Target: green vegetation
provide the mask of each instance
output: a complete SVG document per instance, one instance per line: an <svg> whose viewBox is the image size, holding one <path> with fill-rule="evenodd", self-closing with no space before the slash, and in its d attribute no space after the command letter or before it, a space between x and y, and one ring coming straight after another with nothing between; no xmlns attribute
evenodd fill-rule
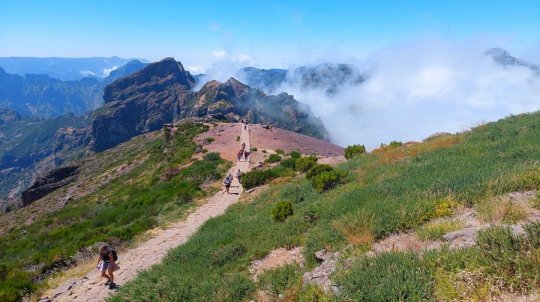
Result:
<svg viewBox="0 0 540 302"><path fill-rule="evenodd" d="M272 154L268 157L269 158L265 160L265 162L270 163L275 163L281 161L282 157L277 154Z"/></svg>
<svg viewBox="0 0 540 302"><path fill-rule="evenodd" d="M253 152L256 152L258 149L255 147L251 147L251 149L249 149Z"/></svg>
<svg viewBox="0 0 540 302"><path fill-rule="evenodd" d="M173 215L177 216L187 209L193 199L206 195L200 188L203 183L221 179L228 166L216 153L207 153L204 158L180 170L168 180L161 181L160 176L174 168L188 163L196 147L191 138L208 128L199 124L188 124L180 126L171 139L172 152L164 153L164 141L159 137L145 144L133 144L133 150L124 150L116 155L117 148L101 153L98 157L112 157L114 162L103 161L103 169L101 173L138 155L146 155L147 159L125 175L119 177L88 195L73 201L64 208L50 214L28 226L23 226L4 235L0 243L0 266L6 278L0 278L0 301L13 301L19 299L22 294L30 292L39 286L31 282L33 278L53 267L65 262L80 249L111 238L126 242L146 230L156 226ZM35 266L39 269L30 271L25 268Z"/></svg>
<svg viewBox="0 0 540 302"><path fill-rule="evenodd" d="M242 177L241 182L245 190L248 190L255 187L265 184L274 179L284 176L293 176L295 172L281 166L278 166L273 168L264 170L255 170L246 172Z"/></svg>
<svg viewBox="0 0 540 302"><path fill-rule="evenodd" d="M344 155L346 159L350 159L357 155L364 154L366 153L366 149L364 145L350 145L352 146L348 146L345 148Z"/></svg>
<svg viewBox="0 0 540 302"><path fill-rule="evenodd" d="M285 154L285 151L281 149L277 149L276 148L275 153L281 155Z"/></svg>
<svg viewBox="0 0 540 302"><path fill-rule="evenodd" d="M314 166L315 166L318 159L314 156L308 156L306 157L302 157L297 159L295 165L297 171L304 173L306 172Z"/></svg>
<svg viewBox="0 0 540 302"><path fill-rule="evenodd" d="M275 221L279 222L283 222L288 217L293 215L293 207L290 201L281 201L276 204L272 210L272 216Z"/></svg>
<svg viewBox="0 0 540 302"><path fill-rule="evenodd" d="M311 179L311 183L317 192L321 193L325 191L329 190L345 182L346 172L338 170L330 170L332 171L324 172L318 174Z"/></svg>
<svg viewBox="0 0 540 302"><path fill-rule="evenodd" d="M212 142L216 140L212 137L208 137L203 140L208 144L212 143Z"/></svg>
<svg viewBox="0 0 540 302"><path fill-rule="evenodd" d="M380 149L364 156L353 157L335 170L346 170L348 183L319 194L311 185L311 181L303 177L297 177L286 183L272 185L248 202L232 206L227 213L206 223L188 243L171 251L162 264L155 266L125 286L109 301L150 301L157 296L164 300L198 301L204 300L235 301L253 299L255 290L264 286L251 281L247 268L252 261L262 258L275 248L303 246L306 265L299 272L310 270L317 265L314 252L324 249L336 251L350 247L363 251L374 241L392 233L420 228L432 219L452 214L457 205L478 206L493 196L515 191L540 189L540 166L536 163L540 155L540 113L511 117L495 123L487 124L462 134L436 137L424 143ZM538 287L539 266L538 227L528 227L535 236L517 239L508 235L498 235L491 241L480 238L480 247L450 251L445 249L425 252L422 256L406 253L387 253L354 261L349 269L334 278L342 287L338 300L361 299L365 301L460 300L479 297L502 282L502 289L519 289L525 292ZM334 299L309 286L301 290L287 289L288 298L302 300L319 298L323 301ZM275 223L270 214L278 201L290 201L294 206L294 214L281 223ZM212 262L213 253L230 247L243 246L242 252L217 264ZM302 200L295 203L293 194L298 189ZM507 249L494 242L509 242ZM298 287L292 283L285 286Z"/></svg>
<svg viewBox="0 0 540 302"><path fill-rule="evenodd" d="M288 265L281 267L264 272L259 278L259 287L263 289L270 294L273 299L278 299L280 294L285 295L286 291L292 287L300 282L301 277L299 273L299 267L296 265Z"/></svg>
<svg viewBox="0 0 540 302"><path fill-rule="evenodd" d="M301 157L301 153L298 151L291 151L289 154L290 157L294 159L302 158Z"/></svg>
<svg viewBox="0 0 540 302"><path fill-rule="evenodd" d="M317 176L322 173L332 171L333 169L330 165L324 164L318 164L309 169L306 173L306 178L308 179L312 179L312 178Z"/></svg>

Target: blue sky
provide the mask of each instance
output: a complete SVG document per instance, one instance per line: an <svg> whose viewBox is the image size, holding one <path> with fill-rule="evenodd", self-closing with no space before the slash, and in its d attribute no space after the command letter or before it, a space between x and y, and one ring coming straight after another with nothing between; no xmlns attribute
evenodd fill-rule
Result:
<svg viewBox="0 0 540 302"><path fill-rule="evenodd" d="M191 66L207 66L217 59L227 56L250 65L265 66L287 66L292 63L315 57L360 58L386 45L427 37L464 41L473 40L505 47L517 52L531 53L531 49L540 49L540 1L319 1L143 1L48 1L0 0L0 56L56 56L73 57L106 56L136 57L157 60L167 56L172 56Z"/></svg>

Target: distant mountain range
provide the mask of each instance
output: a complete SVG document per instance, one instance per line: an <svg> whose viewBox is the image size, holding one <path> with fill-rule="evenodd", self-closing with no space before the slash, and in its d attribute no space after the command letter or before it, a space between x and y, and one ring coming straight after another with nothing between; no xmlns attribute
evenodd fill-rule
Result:
<svg viewBox="0 0 540 302"><path fill-rule="evenodd" d="M56 79L67 81L79 80L86 77L104 78L108 76L113 70L122 66L133 60L144 61L139 59L127 59L116 57L71 58L67 58L51 57L47 58L25 57L0 57L0 68L4 69L7 73L16 74L22 76L26 74L40 74L47 75Z"/></svg>
<svg viewBox="0 0 540 302"><path fill-rule="evenodd" d="M78 115L97 108L103 104L103 88L117 79L143 68L146 64L137 60L133 60L111 72L108 76L102 79L89 77L78 80L63 81L44 74L26 74L23 76L7 73L0 67L0 108L8 108L16 111L20 114L25 116L46 117L53 117L71 113Z"/></svg>
<svg viewBox="0 0 540 302"><path fill-rule="evenodd" d="M341 87L348 85L357 85L361 83L366 79L367 75L359 71L354 65L348 64L323 63L315 66L302 66L288 70L284 69L260 69L252 67L245 67L238 71L237 76L241 80L251 86L262 90L268 93L272 93L281 92L293 87L303 90L320 90L324 91L329 95L333 95L339 92Z"/></svg>
<svg viewBox="0 0 540 302"><path fill-rule="evenodd" d="M528 62L512 56L507 50L500 48L490 48L486 53L486 55L491 56L494 61L504 66L515 66L524 67L529 69L535 72L540 74L540 67Z"/></svg>

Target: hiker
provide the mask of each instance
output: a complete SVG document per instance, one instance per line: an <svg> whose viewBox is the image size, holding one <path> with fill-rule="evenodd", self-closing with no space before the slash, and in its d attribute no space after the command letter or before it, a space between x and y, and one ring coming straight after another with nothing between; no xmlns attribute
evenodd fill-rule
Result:
<svg viewBox="0 0 540 302"><path fill-rule="evenodd" d="M225 192L223 193L230 194L229 190L232 183L233 178L232 174L228 173L230 174L225 178L224 182L225 188Z"/></svg>
<svg viewBox="0 0 540 302"><path fill-rule="evenodd" d="M248 161L248 159L250 152L246 150L245 149L244 154L245 161Z"/></svg>
<svg viewBox="0 0 540 302"><path fill-rule="evenodd" d="M240 149L244 150L246 146L245 142L243 142L241 146L243 147Z"/></svg>
<svg viewBox="0 0 540 302"><path fill-rule="evenodd" d="M115 262L115 258L114 253L117 253L113 250L110 250L106 245L102 245L99 249L98 263L97 266L101 273L101 277L105 278L107 279L106 286L108 285L109 289L113 289L117 286L114 282L114 276L113 272L119 268Z"/></svg>
<svg viewBox="0 0 540 302"><path fill-rule="evenodd" d="M239 182L240 184L241 182L241 178L243 174L243 173L239 168L236 176Z"/></svg>
<svg viewBox="0 0 540 302"><path fill-rule="evenodd" d="M244 150L242 149L238 151L237 155L238 161L241 161L241 158L243 154Z"/></svg>

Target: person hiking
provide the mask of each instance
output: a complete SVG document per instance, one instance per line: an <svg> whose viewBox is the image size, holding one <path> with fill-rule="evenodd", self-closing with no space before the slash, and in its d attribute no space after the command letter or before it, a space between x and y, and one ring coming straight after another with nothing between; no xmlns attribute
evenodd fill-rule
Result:
<svg viewBox="0 0 540 302"><path fill-rule="evenodd" d="M248 159L250 152L246 150L245 149L244 154L245 161L248 161Z"/></svg>
<svg viewBox="0 0 540 302"><path fill-rule="evenodd" d="M240 149L244 150L246 146L245 142L243 142L241 146L242 148Z"/></svg>
<svg viewBox="0 0 540 302"><path fill-rule="evenodd" d="M241 182L241 178L243 174L243 173L239 168L236 176L239 182L240 184Z"/></svg>
<svg viewBox="0 0 540 302"><path fill-rule="evenodd" d="M241 160L244 150L242 149L238 151L237 155L238 161L242 161Z"/></svg>
<svg viewBox="0 0 540 302"><path fill-rule="evenodd" d="M225 188L225 192L223 193L230 194L229 190L232 183L233 178L232 174L228 173L230 174L225 178L224 182Z"/></svg>
<svg viewBox="0 0 540 302"><path fill-rule="evenodd" d="M115 262L115 257L112 251L105 245L99 246L99 252L97 268L101 271L101 277L105 278L107 279L106 286L108 285L109 289L113 289L117 286L114 282L114 276L113 272L119 268Z"/></svg>

